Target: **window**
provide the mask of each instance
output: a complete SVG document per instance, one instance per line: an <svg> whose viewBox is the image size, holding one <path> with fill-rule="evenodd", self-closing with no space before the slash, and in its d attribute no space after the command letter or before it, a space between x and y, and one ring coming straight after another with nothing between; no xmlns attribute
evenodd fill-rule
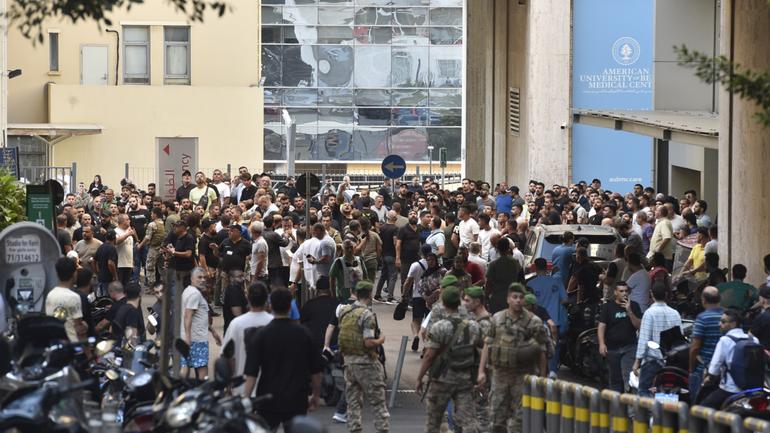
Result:
<svg viewBox="0 0 770 433"><path fill-rule="evenodd" d="M150 34L149 27L143 26L123 26L123 83L128 84L150 84Z"/></svg>
<svg viewBox="0 0 770 433"><path fill-rule="evenodd" d="M49 72L59 72L59 32L48 32L49 52Z"/></svg>
<svg viewBox="0 0 770 433"><path fill-rule="evenodd" d="M164 80L165 84L190 84L190 27L166 26L164 31L165 67Z"/></svg>

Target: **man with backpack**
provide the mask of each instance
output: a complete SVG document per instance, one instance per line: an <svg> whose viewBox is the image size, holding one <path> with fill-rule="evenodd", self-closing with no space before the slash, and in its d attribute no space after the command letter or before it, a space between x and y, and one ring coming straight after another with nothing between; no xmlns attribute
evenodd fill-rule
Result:
<svg viewBox="0 0 770 433"><path fill-rule="evenodd" d="M427 349L418 375L416 388L418 392L423 392L423 379L426 373L430 373L430 382L424 391L427 396L427 418L426 433L439 433L446 408L450 400L454 402L457 422L464 432L478 432L473 393L475 371L478 367L477 356L477 349L482 346L482 334L478 322L462 317L458 311L460 304L460 290L451 285L443 290L442 301L448 317L435 323L429 330L429 337L425 343Z"/></svg>
<svg viewBox="0 0 770 433"><path fill-rule="evenodd" d="M720 322L720 328L724 335L720 339L717 344L708 369L708 375L704 383L704 387L709 383L720 380L718 387L702 401L701 405L719 410L724 402L734 394L750 389L763 387L765 377L766 359L763 346L761 346L756 338L745 333L741 326L742 319L739 312L735 310L727 310L722 315Z"/></svg>

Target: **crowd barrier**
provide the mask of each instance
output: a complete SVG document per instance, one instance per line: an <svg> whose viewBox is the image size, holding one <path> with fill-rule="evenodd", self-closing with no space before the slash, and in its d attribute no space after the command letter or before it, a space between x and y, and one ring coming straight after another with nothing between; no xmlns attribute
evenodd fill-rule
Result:
<svg viewBox="0 0 770 433"><path fill-rule="evenodd" d="M522 399L523 431L535 433L745 433L753 432L770 433L770 422L754 418L742 419L739 415L698 406L690 407L684 402L664 402L631 394L622 394L607 389L600 391L591 387L559 380L553 380L529 375L525 377Z"/></svg>

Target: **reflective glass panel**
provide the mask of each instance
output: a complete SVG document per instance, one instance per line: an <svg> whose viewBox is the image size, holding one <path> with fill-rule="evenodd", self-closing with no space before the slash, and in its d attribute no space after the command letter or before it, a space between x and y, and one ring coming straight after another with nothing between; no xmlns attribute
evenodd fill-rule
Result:
<svg viewBox="0 0 770 433"><path fill-rule="evenodd" d="M261 39L263 44L268 44L281 43L283 39L282 38L282 27L278 26L262 26L261 33Z"/></svg>
<svg viewBox="0 0 770 433"><path fill-rule="evenodd" d="M290 87L301 87L316 86L315 74L316 63L311 46L297 46L287 45L283 47L282 72L282 85Z"/></svg>
<svg viewBox="0 0 770 433"><path fill-rule="evenodd" d="M283 6L283 18L284 22L300 25L314 25L318 23L318 8L311 6L304 7L296 6Z"/></svg>
<svg viewBox="0 0 770 433"><path fill-rule="evenodd" d="M422 27L392 27L392 45L421 46L426 46L430 44L430 28Z"/></svg>
<svg viewBox="0 0 770 433"><path fill-rule="evenodd" d="M282 51L282 46L262 46L261 65L261 76L265 79L264 84L266 86L276 86L281 85Z"/></svg>
<svg viewBox="0 0 770 433"><path fill-rule="evenodd" d="M397 126L428 126L430 121L428 108L394 108L392 111L392 125Z"/></svg>
<svg viewBox="0 0 770 433"><path fill-rule="evenodd" d="M314 47L316 52L318 71L318 87L349 87L352 83L354 66L353 53L353 47L346 45L324 45Z"/></svg>
<svg viewBox="0 0 770 433"><path fill-rule="evenodd" d="M391 102L390 91L378 89L356 89L355 105L360 106L390 106Z"/></svg>
<svg viewBox="0 0 770 433"><path fill-rule="evenodd" d="M318 120L318 109L314 108L287 108L288 111L293 120L298 127L305 126L311 126L316 127Z"/></svg>
<svg viewBox="0 0 770 433"><path fill-rule="evenodd" d="M390 87L391 79L391 65L390 46L357 46L355 49L355 86L363 88L372 87Z"/></svg>
<svg viewBox="0 0 770 433"><path fill-rule="evenodd" d="M357 43L362 44L389 44L392 36L392 31L390 27L357 26L354 29L354 33Z"/></svg>
<svg viewBox="0 0 770 433"><path fill-rule="evenodd" d="M429 138L428 142L436 148L445 147L447 148L447 159L450 161L460 161L461 155L461 140L462 128L429 128Z"/></svg>
<svg viewBox="0 0 770 433"><path fill-rule="evenodd" d="M390 132L391 134L391 152L402 156L406 160L415 161L428 160L427 148L428 144L428 128L392 128Z"/></svg>
<svg viewBox="0 0 770 433"><path fill-rule="evenodd" d="M264 158L268 160L286 160L284 141L285 137L284 138L283 126L277 125L265 125L263 130L264 136Z"/></svg>
<svg viewBox="0 0 770 433"><path fill-rule="evenodd" d="M455 27L434 27L430 29L430 36L431 44L436 45L462 45L462 29Z"/></svg>
<svg viewBox="0 0 770 433"><path fill-rule="evenodd" d="M261 24L283 24L283 12L282 7L278 6L262 6L261 11Z"/></svg>
<svg viewBox="0 0 770 433"><path fill-rule="evenodd" d="M353 89L319 89L319 106L353 106Z"/></svg>
<svg viewBox="0 0 770 433"><path fill-rule="evenodd" d="M295 146L294 150L295 156L295 160L309 160L313 159L312 154L317 144L317 129L314 125L310 127L306 126L297 127L296 131Z"/></svg>
<svg viewBox="0 0 770 433"><path fill-rule="evenodd" d="M264 121L265 125L280 125L282 121L281 116L281 107L265 107L263 113L264 111Z"/></svg>
<svg viewBox="0 0 770 433"><path fill-rule="evenodd" d="M282 105L282 90L273 88L264 88L264 105Z"/></svg>
<svg viewBox="0 0 770 433"><path fill-rule="evenodd" d="M332 44L351 43L353 40L353 29L350 27L324 27L317 27L318 37L318 42L324 44Z"/></svg>
<svg viewBox="0 0 770 433"><path fill-rule="evenodd" d="M428 106L428 90L406 89L402 90L392 90L392 103L396 106L406 106L410 107L415 106Z"/></svg>
<svg viewBox="0 0 770 433"><path fill-rule="evenodd" d="M430 13L430 24L434 26L438 25L457 26L462 25L462 8L431 8Z"/></svg>
<svg viewBox="0 0 770 433"><path fill-rule="evenodd" d="M429 77L428 70L429 54L428 47L393 47L392 52L391 68L392 70L392 87L423 87L427 86Z"/></svg>
<svg viewBox="0 0 770 433"><path fill-rule="evenodd" d="M331 128L329 129L323 128L319 130L317 145L314 159L321 160L350 160L354 159L353 146L353 128Z"/></svg>
<svg viewBox="0 0 770 433"><path fill-rule="evenodd" d="M393 10L389 8L361 7L356 8L354 21L356 25L368 25L387 26L391 24Z"/></svg>
<svg viewBox="0 0 770 433"><path fill-rule="evenodd" d="M420 26L428 24L428 8L398 8L394 10L393 19L393 26Z"/></svg>
<svg viewBox="0 0 770 433"><path fill-rule="evenodd" d="M358 124L362 126L386 126L390 124L391 116L389 108L357 108L358 118Z"/></svg>
<svg viewBox="0 0 770 433"><path fill-rule="evenodd" d="M452 109L434 109L436 108L430 110L430 121L431 126L461 126L462 113L460 108Z"/></svg>
<svg viewBox="0 0 770 433"><path fill-rule="evenodd" d="M389 137L388 128L359 128L354 129L353 140L354 155L356 160L380 160L384 157L390 154Z"/></svg>
<svg viewBox="0 0 770 433"><path fill-rule="evenodd" d="M353 124L354 118L354 112L353 108L349 108L319 108L319 127L334 128L340 128Z"/></svg>
<svg viewBox="0 0 770 433"><path fill-rule="evenodd" d="M431 87L460 87L462 84L462 46L434 46L430 48L430 67Z"/></svg>
<svg viewBox="0 0 770 433"><path fill-rule="evenodd" d="M450 89L430 89L430 105L433 107L460 107L462 103L462 95L460 90Z"/></svg>
<svg viewBox="0 0 770 433"><path fill-rule="evenodd" d="M287 106L310 106L315 107L317 104L317 90L315 89L295 88L297 89L284 89L283 104Z"/></svg>
<svg viewBox="0 0 770 433"><path fill-rule="evenodd" d="M350 7L320 6L318 9L318 23L321 25L353 25L354 9Z"/></svg>

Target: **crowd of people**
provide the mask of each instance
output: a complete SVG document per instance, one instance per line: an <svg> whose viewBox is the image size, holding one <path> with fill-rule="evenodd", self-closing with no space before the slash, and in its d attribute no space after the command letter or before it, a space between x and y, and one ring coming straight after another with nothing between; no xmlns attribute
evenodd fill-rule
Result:
<svg viewBox="0 0 770 433"><path fill-rule="evenodd" d="M680 310L668 306L685 285L692 290L691 307L697 311L690 350L690 388L694 396L701 386L715 388L703 401L714 408L740 388L730 375L736 339L752 338L770 348L770 255L764 259L768 282L760 289L744 282L746 267L738 263L727 274L719 265L716 222L707 214L708 204L690 190L678 199L638 184L627 194L605 190L599 179L563 186L531 181L524 193L516 186L463 179L458 189L442 189L433 178L398 183L386 178L381 185L354 187L347 176L336 186L329 178L309 201L299 194L292 178L276 184L268 174L253 175L241 166L237 174L184 172L174 198L161 199L153 183L143 190L126 178L114 189L103 184L100 177L66 197L56 217L56 237L70 264L57 264L61 284L48 295L46 310L67 309L67 334L74 340L107 330L126 343L140 341L160 331L160 301L169 290L176 306L170 313L177 334L190 345L189 357L178 360L183 374L208 375L209 339L235 342L236 373L247 377L239 392L275 395L263 412L272 427L318 406L324 354L338 346L344 358L347 389L333 418L361 432L361 405L364 398L374 407L376 431L389 431L381 350L384 343L372 303L393 303L396 317L411 309L411 349L423 357L416 388L427 395L427 431L436 433L445 415L465 432L484 431L503 432L511 421L519 432L522 378L527 373L556 376L560 363L560 338L569 330L568 306L595 301L599 312L599 353L607 359L609 388L626 391L631 371L639 376L639 394L649 395L652 379L661 367L662 353L648 350L647 341L660 342L660 333L683 324ZM591 245L567 229L550 257L534 257L527 244L536 225L587 224L613 227L621 237L614 254L602 267L591 259ZM92 323L90 300L109 296L115 302L104 321ZM677 241L689 241L693 245L683 267L672 275ZM150 323L144 323L140 301L142 291L157 298ZM764 310L750 324L742 322L755 303ZM221 310L225 326L221 338L211 319Z"/></svg>

